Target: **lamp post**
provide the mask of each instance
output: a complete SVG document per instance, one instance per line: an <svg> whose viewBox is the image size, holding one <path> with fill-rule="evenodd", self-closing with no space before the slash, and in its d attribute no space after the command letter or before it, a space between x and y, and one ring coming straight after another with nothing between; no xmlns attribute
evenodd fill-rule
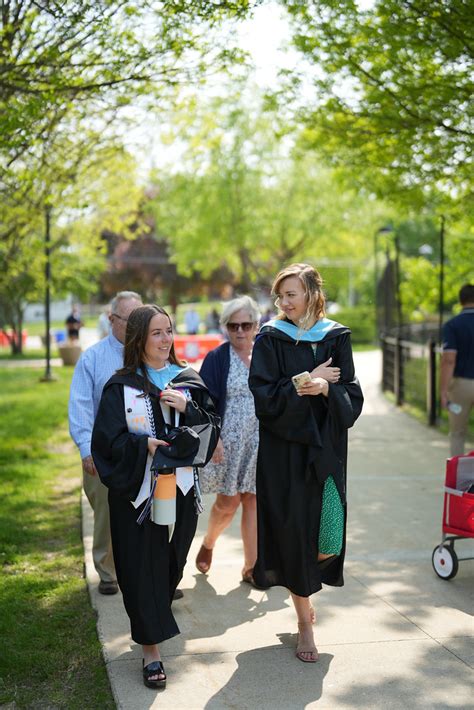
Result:
<svg viewBox="0 0 474 710"><path fill-rule="evenodd" d="M396 291L397 313L397 318L398 334L400 338L401 336L400 332L402 324L402 307L400 287L400 244L398 235L395 233L394 239L395 253L395 267L396 271L395 275L396 281Z"/></svg>
<svg viewBox="0 0 474 710"><path fill-rule="evenodd" d="M442 344L442 330L443 322L444 300L444 270L445 252L444 248L445 244L445 216L441 215L440 234L440 261L439 284L439 298L438 317L439 315L438 331L439 343Z"/></svg>
<svg viewBox="0 0 474 710"><path fill-rule="evenodd" d="M378 340L378 324L378 283L379 279L378 272L378 262L377 258L378 248L378 235L383 234L390 233L394 231L392 226L387 225L376 230L374 234L373 245L374 273L374 301L375 323L375 332L376 340Z"/></svg>
<svg viewBox="0 0 474 710"><path fill-rule="evenodd" d="M45 205L45 300L46 344L46 367L44 375L40 380L42 382L49 382L57 379L52 375L51 370L50 324L50 280L51 276L50 257L50 233L52 208L50 204Z"/></svg>

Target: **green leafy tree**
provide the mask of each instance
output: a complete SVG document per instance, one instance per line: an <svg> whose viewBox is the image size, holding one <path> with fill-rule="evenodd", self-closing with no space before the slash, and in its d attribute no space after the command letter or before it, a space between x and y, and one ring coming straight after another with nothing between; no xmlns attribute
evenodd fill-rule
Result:
<svg viewBox="0 0 474 710"><path fill-rule="evenodd" d="M179 271L188 274L197 269L206 277L219 265L225 265L233 271L235 283L245 292L257 287L267 288L273 275L286 263L298 260L310 260L324 268L331 268L331 297L352 301L362 267L372 255L372 241L366 239L382 221L385 208L372 197L343 187L333 173L312 153L304 153L292 148L292 139L276 114L263 109L256 98L257 92L245 85L233 94L229 92L225 97L204 100L192 97L170 122L176 128L172 138L184 147L179 162L181 169L157 172L154 176L154 197L149 204L161 232L166 235Z"/></svg>
<svg viewBox="0 0 474 710"><path fill-rule="evenodd" d="M73 106L77 107L87 101L91 117L106 110L113 111L136 102L138 96L149 96L152 102L185 81L201 76L206 67L226 65L239 55L226 40L211 30L228 17L238 18L248 13L254 3L247 0L232 0L214 3L165 0L153 4L143 0L71 0L40 2L33 0L6 0L1 4L0 23L0 112L2 116L2 131L0 135L0 154L6 166L33 149L35 144L48 138L51 131L60 124Z"/></svg>
<svg viewBox="0 0 474 710"><path fill-rule="evenodd" d="M56 242L53 246L56 294L66 286L78 294L91 291L100 261L99 235L105 227L128 235L126 214L135 218L135 186L131 172L121 176L123 186L112 186L109 169L120 154L120 122L130 115L129 107L137 103L141 107L174 99L177 85L200 80L210 68L224 67L241 59L225 32L219 30L226 20L244 17L255 4L248 0L230 0L219 2L165 0L151 4L146 0L101 0L37 2L33 0L10 0L0 3L0 112L3 120L0 135L0 257L2 269L0 280L1 321L21 330L21 315L28 300L36 298L41 283L45 205L54 206Z"/></svg>
<svg viewBox="0 0 474 710"><path fill-rule="evenodd" d="M68 141L60 147L69 149L70 173L65 168L64 155L59 151L56 165L50 152L51 164L40 175L19 175L16 193L11 182L10 199L0 203L0 220L5 226L0 243L0 326L11 328L16 335L11 347L21 346L21 334L24 310L27 304L42 299L45 285L45 208L49 205L52 209L51 252L52 296L61 296L71 293L82 298L97 289L98 278L104 267L105 251L101 233L104 228L118 230L131 237L130 226L135 220L142 193L134 179L135 165L129 154L108 148L97 149L80 159L73 153L78 146Z"/></svg>
<svg viewBox="0 0 474 710"><path fill-rule="evenodd" d="M363 8L354 0L315 0L311 2L282 0L293 20L294 42L313 69L313 99L308 91L298 95L300 116L305 122L304 141L324 152L333 165L342 166L352 183L368 185L380 195L410 205L426 205L445 210L457 204L459 208L472 194L472 167L470 160L473 139L472 66L474 42L471 34L473 7L471 0L378 0ZM294 91L300 82L293 76L288 84Z"/></svg>
<svg viewBox="0 0 474 710"><path fill-rule="evenodd" d="M407 321L421 321L430 320L439 315L440 281L440 262L439 253L435 250L426 256L414 256L402 257L401 264L401 292L403 312ZM448 313L458 305L458 296L459 288L465 283L472 283L474 279L474 269L472 263L472 254L474 239L474 235L465 224L453 226L446 241L445 254L443 296L444 294L443 312Z"/></svg>

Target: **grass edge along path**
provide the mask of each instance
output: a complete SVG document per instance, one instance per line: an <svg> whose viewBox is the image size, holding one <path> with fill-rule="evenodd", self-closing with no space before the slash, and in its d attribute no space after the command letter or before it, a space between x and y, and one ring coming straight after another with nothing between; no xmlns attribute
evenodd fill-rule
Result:
<svg viewBox="0 0 474 710"><path fill-rule="evenodd" d="M3 649L0 658L0 705L8 703L17 708L84 710L115 708L96 629L96 615L91 606L84 576L80 499L81 483L79 458L67 431L67 402L72 371L62 368L54 370L59 381L40 384L41 370L21 368L0 369L0 385L3 405L0 411L0 492L2 503L0 515L0 634Z"/></svg>

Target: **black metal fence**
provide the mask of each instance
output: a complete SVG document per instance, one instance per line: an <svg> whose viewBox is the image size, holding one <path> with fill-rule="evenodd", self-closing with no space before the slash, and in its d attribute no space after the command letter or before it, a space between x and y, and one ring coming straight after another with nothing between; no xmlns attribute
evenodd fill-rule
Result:
<svg viewBox="0 0 474 710"><path fill-rule="evenodd" d="M403 339L397 336L383 336L381 340L382 356L382 389L394 393L397 406L407 403L426 411L428 424L434 426L437 421L438 412L437 379L439 356L439 347L435 340L430 339L424 344Z"/></svg>

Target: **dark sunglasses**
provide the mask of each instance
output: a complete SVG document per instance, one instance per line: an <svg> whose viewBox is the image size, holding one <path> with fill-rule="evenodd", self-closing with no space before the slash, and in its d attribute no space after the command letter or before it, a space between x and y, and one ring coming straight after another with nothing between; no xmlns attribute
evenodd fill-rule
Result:
<svg viewBox="0 0 474 710"><path fill-rule="evenodd" d="M231 332L237 332L241 328L243 332L247 332L251 330L254 326L254 322L244 322L240 323L228 322L226 328Z"/></svg>

